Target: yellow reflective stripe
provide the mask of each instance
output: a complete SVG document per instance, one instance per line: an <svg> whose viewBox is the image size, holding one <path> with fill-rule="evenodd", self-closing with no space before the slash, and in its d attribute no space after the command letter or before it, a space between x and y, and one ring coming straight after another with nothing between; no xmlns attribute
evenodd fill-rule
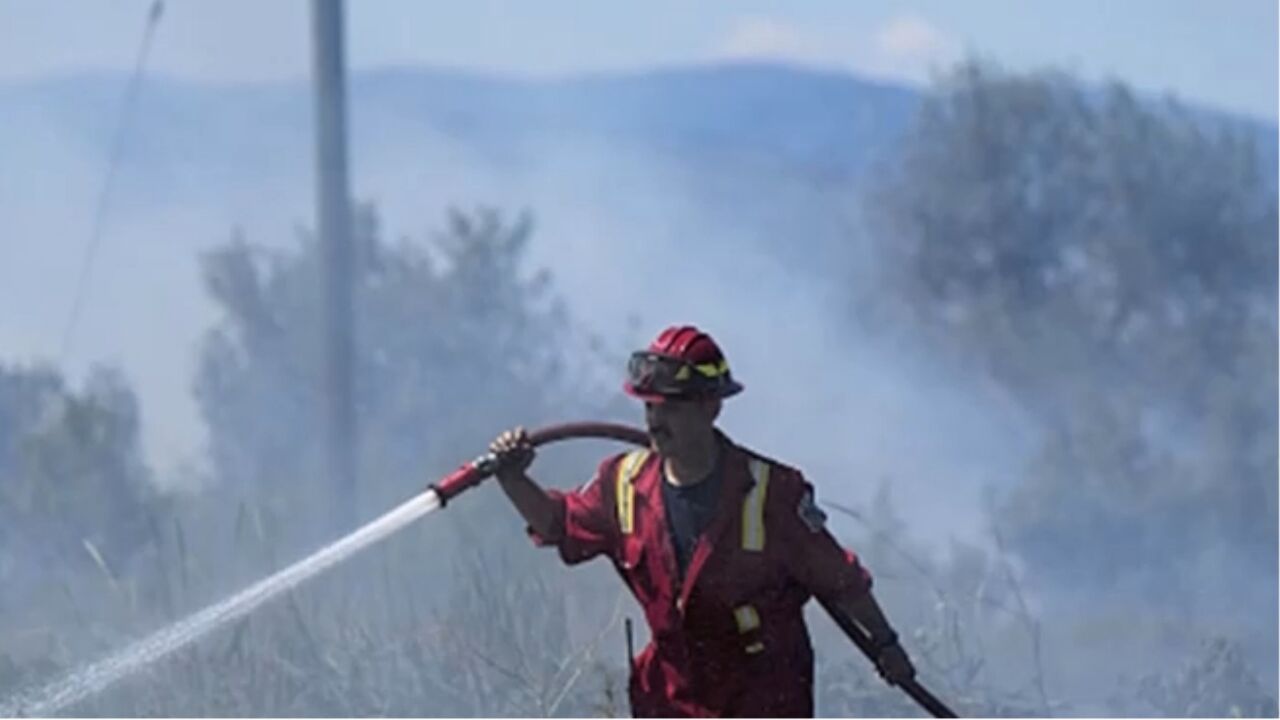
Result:
<svg viewBox="0 0 1280 720"><path fill-rule="evenodd" d="M756 642L749 645L744 649L747 654L758 654L764 650L764 646L762 642Z"/></svg>
<svg viewBox="0 0 1280 720"><path fill-rule="evenodd" d="M710 363L698 364L694 366L702 375L711 378L717 377L730 371L726 360L722 360L718 363Z"/></svg>
<svg viewBox="0 0 1280 720"><path fill-rule="evenodd" d="M617 497L620 528L623 534L629 534L633 532L634 516L634 486L628 481L619 476Z"/></svg>
<svg viewBox="0 0 1280 720"><path fill-rule="evenodd" d="M759 627L760 625L760 618L755 608L749 604L735 608L734 615L740 633L746 633Z"/></svg>
<svg viewBox="0 0 1280 720"><path fill-rule="evenodd" d="M763 461L754 459L749 462L749 469L756 482L744 500L742 526L742 549L752 551L763 551L765 544L764 509L769 475L769 465Z"/></svg>
<svg viewBox="0 0 1280 720"><path fill-rule="evenodd" d="M619 525L623 534L629 534L633 532L634 526L634 487L632 480L649 453L646 449L629 452L618 464L616 474L616 504L618 513Z"/></svg>

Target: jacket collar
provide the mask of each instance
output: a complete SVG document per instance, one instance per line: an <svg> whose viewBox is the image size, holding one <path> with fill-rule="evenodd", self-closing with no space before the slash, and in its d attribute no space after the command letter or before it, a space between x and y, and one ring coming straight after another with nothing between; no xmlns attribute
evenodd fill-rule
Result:
<svg viewBox="0 0 1280 720"><path fill-rule="evenodd" d="M710 556L724 539L726 533L740 514L744 498L754 484L747 465L747 454L718 429L717 436L722 444L721 468L723 473L716 510L710 523L696 544L683 580L679 585L678 607L682 609ZM678 572L661 490L657 483L665 482L662 457L654 454L651 469L638 478L638 496L645 498L651 512L655 531L658 537L650 539L657 542L664 555L664 566L674 575Z"/></svg>

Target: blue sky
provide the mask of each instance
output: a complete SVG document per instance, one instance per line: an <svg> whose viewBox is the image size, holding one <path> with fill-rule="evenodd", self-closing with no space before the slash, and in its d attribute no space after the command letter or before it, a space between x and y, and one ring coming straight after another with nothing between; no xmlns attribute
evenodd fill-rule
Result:
<svg viewBox="0 0 1280 720"><path fill-rule="evenodd" d="M1147 91L1171 91L1186 99L1274 120L1277 115L1277 3L1273 0L1060 0L1056 2L1017 0L892 0L779 2L739 1L612 3L582 0L419 2L404 0L348 1L350 62L355 69L393 65L456 66L506 74L560 76L741 59L777 59L918 84L927 81L931 69L973 52L1016 69L1059 66L1091 79L1117 77ZM308 61L308 3L304 0L169 0L153 54L151 70L178 77L219 81L272 80L304 76ZM149 0L0 0L0 80L29 79L55 73L130 67Z"/></svg>

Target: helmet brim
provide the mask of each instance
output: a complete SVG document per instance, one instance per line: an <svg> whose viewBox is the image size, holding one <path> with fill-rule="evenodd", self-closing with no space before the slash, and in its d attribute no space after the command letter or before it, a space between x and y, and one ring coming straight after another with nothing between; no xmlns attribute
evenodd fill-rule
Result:
<svg viewBox="0 0 1280 720"><path fill-rule="evenodd" d="M738 394L744 390L744 386L730 379L717 394L711 395L699 395L677 394L673 395L642 391L637 389L629 381L623 384L623 391L632 397L646 402L661 403L673 401L709 399L724 399Z"/></svg>

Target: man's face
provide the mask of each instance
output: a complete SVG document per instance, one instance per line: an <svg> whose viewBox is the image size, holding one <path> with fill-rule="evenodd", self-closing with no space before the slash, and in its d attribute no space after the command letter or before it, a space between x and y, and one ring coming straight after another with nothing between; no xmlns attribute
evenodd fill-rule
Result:
<svg viewBox="0 0 1280 720"><path fill-rule="evenodd" d="M661 403L645 402L646 422L653 449L663 456L682 455L690 447L696 447L710 434L714 432L714 423L721 403L717 400L669 400Z"/></svg>

